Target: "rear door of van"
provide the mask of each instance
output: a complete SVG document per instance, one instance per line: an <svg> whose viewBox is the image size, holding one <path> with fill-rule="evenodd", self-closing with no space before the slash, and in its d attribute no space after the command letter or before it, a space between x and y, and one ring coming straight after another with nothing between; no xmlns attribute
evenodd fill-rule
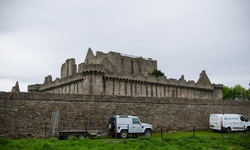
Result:
<svg viewBox="0 0 250 150"><path fill-rule="evenodd" d="M222 120L221 116L220 116L216 114L211 114L210 117L210 121L209 125L211 130L221 130L221 118Z"/></svg>

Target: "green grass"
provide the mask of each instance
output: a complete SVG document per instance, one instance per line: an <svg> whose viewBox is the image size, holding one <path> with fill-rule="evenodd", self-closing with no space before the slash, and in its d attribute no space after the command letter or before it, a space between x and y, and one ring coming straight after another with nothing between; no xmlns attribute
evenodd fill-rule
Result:
<svg viewBox="0 0 250 150"><path fill-rule="evenodd" d="M163 138L161 138L161 134L153 134L152 138L143 137L124 139L117 139L106 137L99 137L95 139L80 139L72 138L69 140L58 140L55 138L50 138L46 140L42 139L17 139L13 140L7 139L0 139L0 150L90 150L107 150L111 149L116 150L130 149L139 150L153 150L151 149L160 150L180 150L178 149L187 150L194 149L201 150L219 150L243 150L250 149L250 134L244 134L241 132L235 132L230 134L226 134L216 133L209 131L196 131L194 137L192 132L185 132L166 134L163 135Z"/></svg>

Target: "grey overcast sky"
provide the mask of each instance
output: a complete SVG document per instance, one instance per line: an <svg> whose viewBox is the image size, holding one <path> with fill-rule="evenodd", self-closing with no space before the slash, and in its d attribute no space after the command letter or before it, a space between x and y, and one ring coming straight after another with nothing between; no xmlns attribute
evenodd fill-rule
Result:
<svg viewBox="0 0 250 150"><path fill-rule="evenodd" d="M53 80L60 75L61 64L68 58L75 58L78 65L84 61L88 48L91 47L94 52L99 51L106 52L113 51L125 54L150 58L157 60L159 69L169 78L179 79L183 74L186 80L192 80L197 81L202 70L206 70L207 75L212 83L221 84L231 87L239 84L248 89L250 81L250 0L69 0L0 0L0 91L10 91L15 82L19 81L20 91L27 91L27 85L39 83L43 83L45 76L52 75Z"/></svg>

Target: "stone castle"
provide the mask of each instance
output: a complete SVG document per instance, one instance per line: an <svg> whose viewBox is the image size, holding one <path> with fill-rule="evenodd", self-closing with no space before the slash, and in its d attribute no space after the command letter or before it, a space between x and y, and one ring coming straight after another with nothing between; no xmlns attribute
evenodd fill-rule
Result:
<svg viewBox="0 0 250 150"><path fill-rule="evenodd" d="M222 101L222 89L223 85L217 84L212 84L204 71L202 71L197 82L191 81L186 81L183 76L179 79L169 79L163 75L158 77L152 75L152 71L157 69L157 61L140 57L135 57L113 52L106 53L96 52L95 56L90 48L86 57L84 63L78 64L78 70L74 59L69 59L61 66L61 77L57 78L53 81L51 76L46 76L43 84L28 85L28 92L20 92L18 83L12 88L12 92L0 92L0 137L16 138L31 137L39 138L56 136L57 131L66 130L86 130L86 126L90 130L98 130L107 131L107 125L109 117L116 114L127 115L127 114L139 116L142 121L152 124L156 133L174 131L191 131L194 127L198 130L205 130L209 129L209 115L215 113L230 113L243 114L249 118L250 116L250 101Z"/></svg>
<svg viewBox="0 0 250 150"><path fill-rule="evenodd" d="M78 70L74 58L67 59L61 67L61 78L56 78L53 82L51 74L44 78L44 83L31 85L28 86L28 92L44 92L53 93L93 95L107 95L122 96L143 97L170 98L200 99L211 99L218 100L222 99L222 92L223 84L212 84L204 71L201 72L197 82L191 81L186 81L182 75L180 79L169 79L165 76L156 76L151 73L155 70L158 70L157 65L157 61L150 58L137 57L118 53L116 52L111 52L105 53L97 51L95 56L91 49L89 47L84 63L78 64Z"/></svg>

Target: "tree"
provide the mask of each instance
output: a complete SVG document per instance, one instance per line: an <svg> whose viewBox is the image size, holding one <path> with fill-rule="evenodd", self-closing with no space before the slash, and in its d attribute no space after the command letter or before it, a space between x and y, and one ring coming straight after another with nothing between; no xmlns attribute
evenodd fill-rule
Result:
<svg viewBox="0 0 250 150"><path fill-rule="evenodd" d="M165 73L161 72L161 70L154 69L151 74L151 75L155 75L156 77L163 76L165 75L163 74Z"/></svg>
<svg viewBox="0 0 250 150"><path fill-rule="evenodd" d="M248 90L245 89L245 88L238 84L239 85L235 85L232 89L232 87L230 88L226 86L223 87L223 99L228 100L248 100L246 99L250 100L250 89Z"/></svg>
<svg viewBox="0 0 250 150"><path fill-rule="evenodd" d="M250 87L247 91L246 89L246 96L249 101L250 99Z"/></svg>
<svg viewBox="0 0 250 150"><path fill-rule="evenodd" d="M230 88L227 86L223 86L223 92L222 90L223 94L223 99L227 100L231 100L232 98L232 93L233 95L232 88Z"/></svg>

